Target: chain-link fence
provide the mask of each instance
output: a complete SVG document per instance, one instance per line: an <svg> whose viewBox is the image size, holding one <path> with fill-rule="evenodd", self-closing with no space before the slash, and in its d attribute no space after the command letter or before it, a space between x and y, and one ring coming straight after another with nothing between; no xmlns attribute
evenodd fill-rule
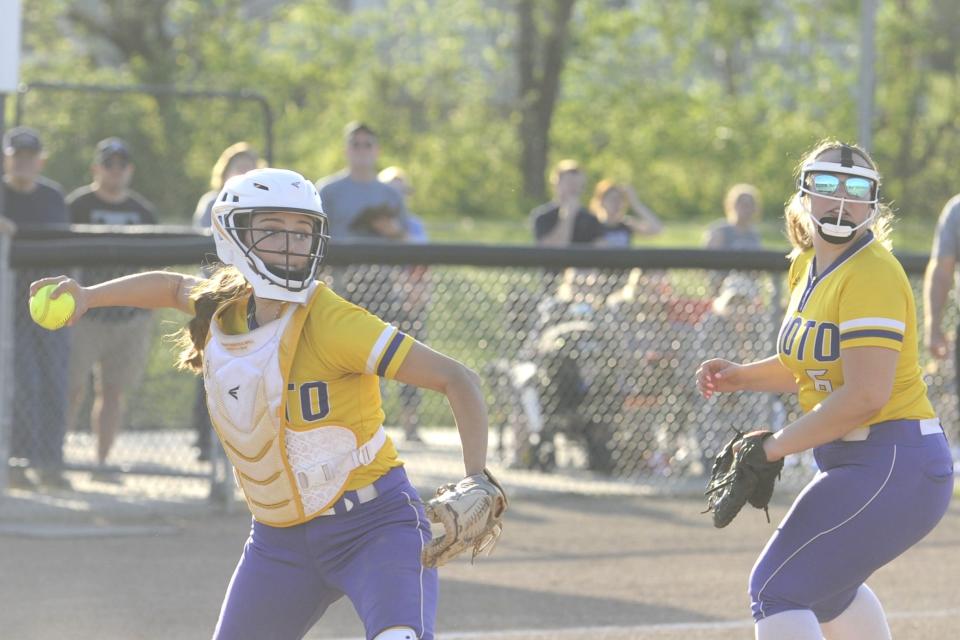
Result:
<svg viewBox="0 0 960 640"><path fill-rule="evenodd" d="M10 236L0 233L0 490L7 485L7 464L1 464L9 458L9 439L7 435L11 430L11 409L14 396L13 359L13 326L14 282L9 267L10 245Z"/></svg>
<svg viewBox="0 0 960 640"><path fill-rule="evenodd" d="M378 246L337 247L323 276L337 291L438 350L460 359L483 376L490 409L493 459L505 466L544 474L601 477L647 486L662 493L697 489L719 444L736 428L779 427L799 415L794 397L755 393L725 395L706 402L695 393L693 378L697 363L711 356L744 361L770 355L783 312L785 259L775 252L726 253L690 250L630 251ZM177 269L197 273L199 258L213 247L207 237L124 239L109 254L99 250L92 259L82 244L91 240L19 241L15 248L18 289L15 302L15 387L11 442L14 464L91 471L103 482L119 474L147 475L168 483L211 475L209 428L197 378L174 370L172 346L165 338L187 320L175 312L133 314L117 310L84 320L70 331L46 332L29 321L25 287L34 277L53 272L77 272L89 283L146 265L181 264ZM386 381L383 386L387 425L401 443L455 441L452 417L444 397ZM925 369L931 395L951 436L956 436L957 411L952 361ZM784 479L795 486L812 474L812 457L792 457ZM908 263L918 302L922 256ZM137 265L106 266L124 260Z"/></svg>
<svg viewBox="0 0 960 640"><path fill-rule="evenodd" d="M14 125L29 125L40 131L46 147L53 150L45 164L45 173L64 185L82 185L91 181L90 165L96 143L105 138L117 135L127 143L136 170L131 186L153 204L164 223L188 225L199 195L209 188L210 170L221 150L240 140L249 141L268 163L272 163L274 142L272 110L265 96L249 90L188 89L162 85L105 85L39 81L20 85L14 104Z"/></svg>

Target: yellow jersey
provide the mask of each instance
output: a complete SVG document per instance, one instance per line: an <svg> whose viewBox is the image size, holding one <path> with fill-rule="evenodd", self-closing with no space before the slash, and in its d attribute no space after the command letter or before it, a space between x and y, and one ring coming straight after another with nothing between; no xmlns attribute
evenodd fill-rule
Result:
<svg viewBox="0 0 960 640"><path fill-rule="evenodd" d="M348 428L354 432L359 443L368 442L384 421L379 384L379 377L393 378L413 345L413 339L362 308L347 301L319 282L318 289L308 302L310 307L297 343L296 336L285 335L280 344L280 362L292 360L286 389L284 426L295 431L305 431L330 425ZM403 465L389 436L372 462L353 471L343 489L352 490L368 485L394 467ZM226 334L237 335L248 332L246 313L248 300L244 298L219 314L220 327Z"/></svg>
<svg viewBox="0 0 960 640"><path fill-rule="evenodd" d="M899 352L892 392L888 403L869 420L870 424L899 419L923 419L935 417L919 365L916 307L909 281L898 260L868 232L854 243L830 266L818 273L813 248L794 258L789 271L790 302L776 342L780 362L793 372L799 387L799 401L803 411L808 412L843 384L842 359L844 349L859 347L881 347Z"/></svg>

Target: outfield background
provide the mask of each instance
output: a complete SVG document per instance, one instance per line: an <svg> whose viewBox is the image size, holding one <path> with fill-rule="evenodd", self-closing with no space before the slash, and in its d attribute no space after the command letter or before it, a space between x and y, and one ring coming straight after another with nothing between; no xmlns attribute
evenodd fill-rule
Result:
<svg viewBox="0 0 960 640"><path fill-rule="evenodd" d="M825 135L855 141L864 130L885 177L884 192L900 216L895 248L913 254L928 252L938 211L957 190L960 4L952 0L909 2L576 0L507 3L496 0L125 0L23 2L22 91L6 101L6 123L37 127L49 152L46 174L69 191L89 181L91 149L104 136L122 135L134 149L137 171L133 186L158 204L164 224L187 224L220 150L242 138L313 180L343 167L342 125L364 118L381 132L383 164L403 164L415 182L411 205L437 242L529 243L529 209L546 199L548 166L567 156L580 160L592 185L605 176L634 186L641 199L665 220L665 232L637 247L699 247L705 225L720 217L723 194L734 182L754 182L764 194L762 232L767 248L787 253L779 219L800 154ZM651 456L639 479L583 472L581 452L570 444L558 469L551 474L497 468L515 501L497 554L472 566L462 561L444 569L439 629L446 640L749 638L745 577L809 466L809 459L794 461L767 524L758 511L747 512L725 531L713 531L696 495L703 483L686 469L676 474ZM122 473L116 483L95 482L82 467L92 462L92 441L83 426L67 438L74 492L10 491L0 497L0 638L208 638L224 589L249 527L237 498L209 505L207 479ZM203 477L209 466L194 459L189 421L195 380L170 371L170 346L161 339L184 320L174 314L158 314L144 392L135 399L131 423L118 442L116 463ZM954 637L960 622L954 579L959 570L960 518L956 504L934 534L870 581L887 606L897 640ZM400 445L424 496L461 473L442 401L426 405L425 445ZM431 339L472 364L482 364L490 349L470 332L497 311L466 314L451 294L431 312ZM954 441L958 425L953 365L923 364ZM479 299L496 300L513 276L464 269L449 277ZM267 96L273 130L257 103L221 97L185 101L141 90L148 85ZM341 601L310 638L359 638L355 614ZM678 292L708 300L703 273L680 275ZM542 275L526 272L519 283L535 290ZM763 301L773 303L773 279L766 279ZM676 358L665 360L680 378L687 372ZM394 416L396 395L386 405Z"/></svg>

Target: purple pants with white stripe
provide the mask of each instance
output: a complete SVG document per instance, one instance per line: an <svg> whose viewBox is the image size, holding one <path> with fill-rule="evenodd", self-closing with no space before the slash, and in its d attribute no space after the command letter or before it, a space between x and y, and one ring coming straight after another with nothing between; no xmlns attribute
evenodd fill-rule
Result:
<svg viewBox="0 0 960 640"><path fill-rule="evenodd" d="M226 594L214 636L215 640L290 640L302 638L333 602L346 595L351 601L364 625L368 640L389 627L412 627L420 639L433 639L438 595L437 569L423 569L420 558L422 548L430 539L430 530L423 508L402 467L397 467L375 481L378 497L349 511L320 517L300 525L283 529L255 522Z"/></svg>
<svg viewBox="0 0 960 640"><path fill-rule="evenodd" d="M821 623L834 619L850 605L860 585L877 569L893 560L929 533L945 514L953 492L953 464L947 442L942 432L922 436L917 420L900 420L871 425L868 438L862 441L837 441L815 448L814 453L820 472L800 494L755 564L748 586L755 620L788 610L810 609Z"/></svg>

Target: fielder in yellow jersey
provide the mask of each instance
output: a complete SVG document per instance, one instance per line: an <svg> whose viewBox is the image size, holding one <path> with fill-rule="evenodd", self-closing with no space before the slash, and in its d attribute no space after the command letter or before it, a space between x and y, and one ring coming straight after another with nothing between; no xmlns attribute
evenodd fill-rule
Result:
<svg viewBox="0 0 960 640"><path fill-rule="evenodd" d="M804 415L773 434L761 430L752 435L769 463L812 448L820 472L801 493L754 565L748 584L757 640L885 640L891 637L882 606L864 580L925 536L943 517L952 495L953 465L943 430L928 399L919 364L915 302L905 272L888 248L891 213L879 200L880 175L872 159L862 148L826 140L804 156L798 171L798 189L786 209L787 231L794 247L789 275L790 299L773 356L757 362L736 363L716 358L701 363L695 379L704 398L723 391L797 392Z"/></svg>
<svg viewBox="0 0 960 640"><path fill-rule="evenodd" d="M281 344L281 354L294 354L286 384L285 413L288 428L302 433L320 426L341 426L353 431L361 443L372 439L385 418L381 403L379 377L394 378L414 342L412 338L363 309L345 300L319 282L310 301L299 348L292 348L296 336L285 336ZM355 489L369 484L392 468L402 465L392 440L387 438L370 463L355 470L343 490ZM232 334L247 333L247 303L240 301L218 317L225 332Z"/></svg>
<svg viewBox="0 0 960 640"><path fill-rule="evenodd" d="M346 595L362 619L368 640L433 639L438 593L437 567L468 548L489 549L501 530L500 517L507 505L503 491L485 468L488 430L485 404L477 375L455 360L434 351L361 308L342 299L315 278L326 251L328 221L314 185L295 172L263 168L228 180L212 207L212 229L222 267L206 280L169 272L141 273L87 288L64 276L34 282L31 291L55 282L53 297L69 291L77 302L71 325L93 306L171 307L195 316L180 336L180 367L202 372L209 414L254 518L251 533L229 585L214 633L215 640L297 639L305 635L333 602ZM378 380L384 377L446 394L461 437L466 478L424 506L408 479L395 447L385 431ZM432 540L429 516L444 525L445 534Z"/></svg>
<svg viewBox="0 0 960 640"><path fill-rule="evenodd" d="M899 352L889 401L870 420L872 424L897 419L928 419L936 417L921 376L918 358L918 340L915 304L908 279L897 259L868 232L850 248L850 255L817 274L814 250L806 250L793 261L789 272L790 300L778 338L778 355L782 364L792 371L798 382L800 406L807 413L844 384L841 350L857 347L879 347Z"/></svg>

